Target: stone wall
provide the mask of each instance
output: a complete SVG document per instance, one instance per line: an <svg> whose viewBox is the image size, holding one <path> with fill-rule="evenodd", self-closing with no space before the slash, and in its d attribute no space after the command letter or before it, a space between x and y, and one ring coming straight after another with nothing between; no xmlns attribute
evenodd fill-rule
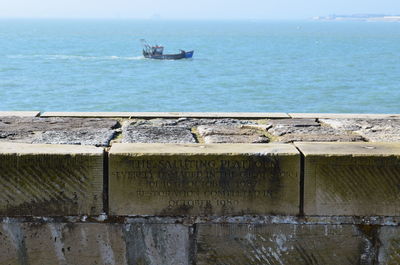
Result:
<svg viewBox="0 0 400 265"><path fill-rule="evenodd" d="M400 264L400 115L368 114L236 113L68 113L0 112L0 265L23 264L172 264L176 265L197 264Z"/></svg>

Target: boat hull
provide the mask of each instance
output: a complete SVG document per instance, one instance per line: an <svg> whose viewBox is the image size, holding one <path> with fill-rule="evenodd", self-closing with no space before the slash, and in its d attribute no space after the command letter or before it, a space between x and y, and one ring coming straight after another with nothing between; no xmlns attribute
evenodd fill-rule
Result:
<svg viewBox="0 0 400 265"><path fill-rule="evenodd" d="M194 51L190 51L188 52L182 51L181 53L177 54L165 54L159 55L161 54L156 54L156 55L143 52L143 55L145 58L163 60L169 60L188 59L193 57L193 55Z"/></svg>
<svg viewBox="0 0 400 265"><path fill-rule="evenodd" d="M194 51L188 51L190 52L185 52L185 58L192 58L193 56Z"/></svg>

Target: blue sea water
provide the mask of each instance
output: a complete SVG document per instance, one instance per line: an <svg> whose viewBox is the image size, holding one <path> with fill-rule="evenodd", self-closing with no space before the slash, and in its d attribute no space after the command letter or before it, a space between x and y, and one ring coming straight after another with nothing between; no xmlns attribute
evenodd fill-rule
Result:
<svg viewBox="0 0 400 265"><path fill-rule="evenodd" d="M217 111L379 113L400 113L400 23L332 22L298 21L185 21L137 20L0 20L0 110L83 111ZM177 53L178 49L195 50L194 59L173 61L161 61L145 59L141 56L140 38L145 38L151 43L164 44L167 53Z"/></svg>

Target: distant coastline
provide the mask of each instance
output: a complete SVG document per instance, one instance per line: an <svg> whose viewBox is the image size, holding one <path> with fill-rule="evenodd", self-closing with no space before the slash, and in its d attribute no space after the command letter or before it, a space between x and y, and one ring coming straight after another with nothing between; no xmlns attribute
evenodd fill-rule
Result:
<svg viewBox="0 0 400 265"><path fill-rule="evenodd" d="M313 20L324 21L356 21L377 22L400 22L400 15L396 15L376 14L356 14L352 15L339 15L319 16L313 17Z"/></svg>

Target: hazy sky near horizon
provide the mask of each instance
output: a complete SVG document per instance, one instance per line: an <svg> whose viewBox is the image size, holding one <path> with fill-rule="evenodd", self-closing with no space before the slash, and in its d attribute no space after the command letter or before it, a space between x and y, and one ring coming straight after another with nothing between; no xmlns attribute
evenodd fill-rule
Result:
<svg viewBox="0 0 400 265"><path fill-rule="evenodd" d="M174 19L303 19L321 15L338 14L377 13L394 14L400 14L400 0L202 0L194 1L172 0L150 0L146 1L140 0L0 0L0 18L121 18L144 19L151 18Z"/></svg>

